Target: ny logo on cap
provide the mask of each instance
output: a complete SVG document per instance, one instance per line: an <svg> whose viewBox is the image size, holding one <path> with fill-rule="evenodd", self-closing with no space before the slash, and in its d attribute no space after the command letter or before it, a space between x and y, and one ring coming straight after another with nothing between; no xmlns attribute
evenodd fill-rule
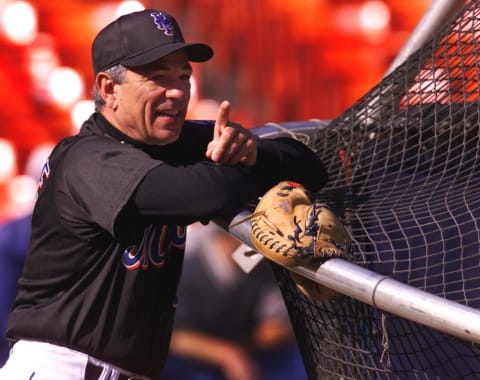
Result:
<svg viewBox="0 0 480 380"><path fill-rule="evenodd" d="M158 29L163 31L166 36L173 36L174 34L174 27L168 15L167 15L162 12L152 12L150 15L152 16L156 25Z"/></svg>

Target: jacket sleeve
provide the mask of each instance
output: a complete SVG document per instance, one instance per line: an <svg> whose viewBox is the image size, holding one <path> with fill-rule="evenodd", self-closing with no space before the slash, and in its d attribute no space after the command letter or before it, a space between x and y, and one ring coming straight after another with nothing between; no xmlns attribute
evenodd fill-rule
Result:
<svg viewBox="0 0 480 380"><path fill-rule="evenodd" d="M151 218L158 223L190 224L196 221L208 222L213 219L230 215L248 202L263 194L271 187L283 180L291 180L301 183L312 192L319 190L326 182L326 174L323 165L314 152L298 141L288 138L279 138L275 139L260 139L258 143L258 156L256 165L252 167L218 165L206 159L189 165L174 165L167 163L158 166L149 171L138 185L132 199L134 209L143 217Z"/></svg>

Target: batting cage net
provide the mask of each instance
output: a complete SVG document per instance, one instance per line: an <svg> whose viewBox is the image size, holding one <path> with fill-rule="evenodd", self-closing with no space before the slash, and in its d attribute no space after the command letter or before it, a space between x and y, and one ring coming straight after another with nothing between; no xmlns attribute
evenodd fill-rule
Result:
<svg viewBox="0 0 480 380"><path fill-rule="evenodd" d="M349 109L322 128L300 135L325 162L330 174L328 185L318 195L318 199L331 205L351 231L354 243L354 263L437 296L474 308L480 308L480 146L479 121L480 9L478 1L470 1L453 21ZM480 379L480 348L476 344L453 337L342 295L327 301L311 301L298 291L286 269L274 264L274 270L278 278L310 379Z"/></svg>

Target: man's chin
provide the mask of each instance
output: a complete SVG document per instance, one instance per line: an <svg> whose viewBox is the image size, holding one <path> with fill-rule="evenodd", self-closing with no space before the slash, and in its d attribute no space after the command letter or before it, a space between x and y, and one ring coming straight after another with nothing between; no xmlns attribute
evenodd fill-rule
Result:
<svg viewBox="0 0 480 380"><path fill-rule="evenodd" d="M152 144L155 145L167 145L176 141L177 141L180 136L181 130L163 130L159 133L155 134L155 136L152 136Z"/></svg>

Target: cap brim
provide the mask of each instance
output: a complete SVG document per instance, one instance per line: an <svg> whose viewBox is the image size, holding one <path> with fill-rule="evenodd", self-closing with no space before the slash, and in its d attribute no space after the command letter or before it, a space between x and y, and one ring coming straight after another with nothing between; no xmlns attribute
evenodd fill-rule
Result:
<svg viewBox="0 0 480 380"><path fill-rule="evenodd" d="M203 62L209 60L213 55L213 51L211 47L205 44L197 43L186 44L184 43L170 43L172 44L163 45L138 54L133 57L127 58L119 62L126 67L135 67L145 65L153 62L172 53L182 49L186 49L188 60L195 62Z"/></svg>
<svg viewBox="0 0 480 380"><path fill-rule="evenodd" d="M205 44L199 43L191 43L186 46L187 55L190 61L199 62L203 62L208 60L212 58L214 54L213 49L209 46Z"/></svg>

